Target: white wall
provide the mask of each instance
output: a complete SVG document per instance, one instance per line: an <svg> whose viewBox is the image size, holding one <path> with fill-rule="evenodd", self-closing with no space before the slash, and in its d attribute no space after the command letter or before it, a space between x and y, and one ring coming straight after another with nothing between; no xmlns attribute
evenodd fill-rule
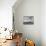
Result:
<svg viewBox="0 0 46 46"><path fill-rule="evenodd" d="M41 38L42 42L42 46L46 46L46 0L42 0L41 3L41 37L42 39Z"/></svg>
<svg viewBox="0 0 46 46"><path fill-rule="evenodd" d="M12 28L12 7L16 1L17 0L0 0L0 27L6 27L10 29Z"/></svg>
<svg viewBox="0 0 46 46"><path fill-rule="evenodd" d="M23 2L19 5L16 7L16 5L14 5L14 9L12 10L14 10L15 22L15 27L18 31L23 33L25 38L28 37L26 38L31 39L35 41L36 45L37 46L41 46L41 33L40 35L41 29L41 21L40 23L41 19L41 0L23 0ZM32 25L24 25L23 22L23 17L26 16L34 16L34 24Z"/></svg>

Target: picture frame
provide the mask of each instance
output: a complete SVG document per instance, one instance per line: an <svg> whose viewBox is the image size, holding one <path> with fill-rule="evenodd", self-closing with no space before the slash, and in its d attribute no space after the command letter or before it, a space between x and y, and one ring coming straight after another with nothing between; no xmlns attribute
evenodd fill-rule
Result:
<svg viewBox="0 0 46 46"><path fill-rule="evenodd" d="M26 24L24 25L29 24L31 25L34 24L34 16L24 16L23 19L23 24Z"/></svg>

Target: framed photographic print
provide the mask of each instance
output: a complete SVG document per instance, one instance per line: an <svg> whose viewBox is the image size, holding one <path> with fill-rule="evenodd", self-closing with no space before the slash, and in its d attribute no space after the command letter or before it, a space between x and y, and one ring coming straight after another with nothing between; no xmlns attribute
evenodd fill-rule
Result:
<svg viewBox="0 0 46 46"><path fill-rule="evenodd" d="M32 24L30 25L34 24L34 16L24 16L23 19L23 24Z"/></svg>

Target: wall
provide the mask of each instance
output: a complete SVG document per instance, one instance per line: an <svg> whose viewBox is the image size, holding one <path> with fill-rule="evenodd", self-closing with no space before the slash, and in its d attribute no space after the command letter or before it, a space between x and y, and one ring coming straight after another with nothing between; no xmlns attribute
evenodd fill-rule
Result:
<svg viewBox="0 0 46 46"><path fill-rule="evenodd" d="M46 46L46 0L42 0L41 3L41 34L42 46Z"/></svg>
<svg viewBox="0 0 46 46"><path fill-rule="evenodd" d="M41 21L40 23L41 19L41 0L23 0L16 8L16 5L14 5L13 9L15 20L15 28L19 31L17 32L22 32L25 39L26 38L31 39L35 41L36 46L41 46L41 32L40 34L41 30ZM23 17L26 16L34 16L34 24L32 25L24 25L23 22Z"/></svg>
<svg viewBox="0 0 46 46"><path fill-rule="evenodd" d="M0 27L6 27L10 29L12 29L12 8L13 4L17 1L15 0L0 0Z"/></svg>

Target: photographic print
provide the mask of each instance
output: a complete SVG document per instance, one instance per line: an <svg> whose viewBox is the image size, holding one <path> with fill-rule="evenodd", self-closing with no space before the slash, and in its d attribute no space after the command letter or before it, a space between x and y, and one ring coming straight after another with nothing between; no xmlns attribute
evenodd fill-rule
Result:
<svg viewBox="0 0 46 46"><path fill-rule="evenodd" d="M34 16L24 16L23 19L23 24L32 24L30 25L34 24Z"/></svg>

